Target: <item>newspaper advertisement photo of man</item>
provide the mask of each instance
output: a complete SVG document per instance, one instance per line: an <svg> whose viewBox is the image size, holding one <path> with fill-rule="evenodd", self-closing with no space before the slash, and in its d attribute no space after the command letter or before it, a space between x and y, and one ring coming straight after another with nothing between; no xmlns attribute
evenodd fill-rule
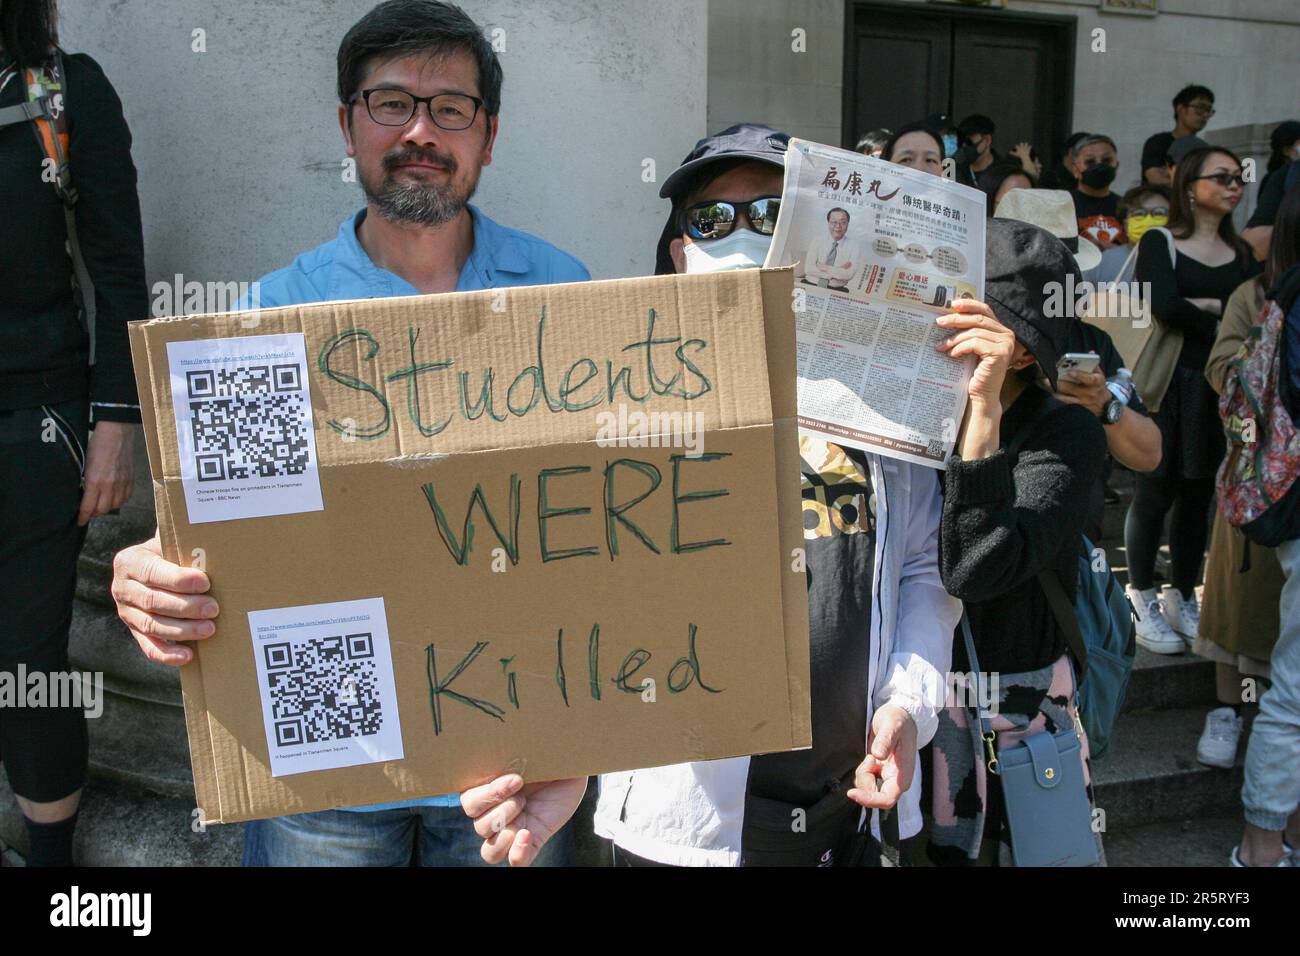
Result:
<svg viewBox="0 0 1300 956"><path fill-rule="evenodd" d="M927 173L824 145L792 138L787 155L781 209L766 267L793 266L798 277L793 305L796 318L800 428L837 443L940 469L951 450L965 409L968 363L954 363L934 348L944 334L934 321L954 298L982 298L985 197L982 192Z"/></svg>

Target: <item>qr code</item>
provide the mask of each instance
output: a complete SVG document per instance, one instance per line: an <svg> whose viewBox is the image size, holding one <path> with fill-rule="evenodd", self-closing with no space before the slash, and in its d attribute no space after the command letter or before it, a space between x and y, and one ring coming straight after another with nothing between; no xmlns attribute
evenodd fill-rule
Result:
<svg viewBox="0 0 1300 956"><path fill-rule="evenodd" d="M280 748L341 740L377 734L383 726L384 714L377 684L374 640L370 632L264 645L263 649L276 745Z"/></svg>
<svg viewBox="0 0 1300 956"><path fill-rule="evenodd" d="M938 459L943 457L945 449L945 443L941 440L931 438L927 440L927 457Z"/></svg>
<svg viewBox="0 0 1300 956"><path fill-rule="evenodd" d="M297 364L222 367L186 371L187 389L197 478L199 482L304 475L311 459L307 432L308 408L301 367Z"/></svg>

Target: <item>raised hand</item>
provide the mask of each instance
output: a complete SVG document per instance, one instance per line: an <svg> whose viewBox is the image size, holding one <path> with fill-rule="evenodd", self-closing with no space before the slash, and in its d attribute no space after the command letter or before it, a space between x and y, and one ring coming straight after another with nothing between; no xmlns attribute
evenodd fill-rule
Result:
<svg viewBox="0 0 1300 956"><path fill-rule="evenodd" d="M534 862L542 847L573 816L585 793L587 778L581 777L527 784L519 774L512 773L501 776L486 784L468 790L461 794L462 809L473 819L476 832L485 840L480 852L485 861L493 865L507 860L511 866L526 866Z"/></svg>

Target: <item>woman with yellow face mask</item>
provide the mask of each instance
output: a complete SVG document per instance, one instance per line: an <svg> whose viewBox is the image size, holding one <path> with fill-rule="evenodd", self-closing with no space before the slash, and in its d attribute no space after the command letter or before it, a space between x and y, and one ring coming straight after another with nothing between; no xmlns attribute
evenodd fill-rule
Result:
<svg viewBox="0 0 1300 956"><path fill-rule="evenodd" d="M1131 189L1123 195L1118 206L1118 215L1124 223L1128 244L1111 247L1103 252L1101 263L1084 273L1084 279L1094 283L1116 281L1123 277L1119 275L1124 263L1143 235L1152 228L1166 226L1169 215L1169 194L1164 186L1144 184Z"/></svg>

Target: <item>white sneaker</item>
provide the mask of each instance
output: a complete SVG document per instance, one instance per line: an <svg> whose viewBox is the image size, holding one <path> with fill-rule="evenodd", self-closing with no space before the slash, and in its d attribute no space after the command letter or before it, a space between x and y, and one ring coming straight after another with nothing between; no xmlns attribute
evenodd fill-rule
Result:
<svg viewBox="0 0 1300 956"><path fill-rule="evenodd" d="M1231 708L1226 706L1214 709L1207 714L1203 731L1197 745L1197 758L1199 762L1211 766L1230 769L1235 763L1242 724L1242 720Z"/></svg>
<svg viewBox="0 0 1300 956"><path fill-rule="evenodd" d="M1199 629L1199 605L1194 593L1190 599L1184 599L1180 591L1171 585L1163 585L1159 597L1160 608L1167 623L1176 632L1180 634L1191 644L1197 638Z"/></svg>
<svg viewBox="0 0 1300 956"><path fill-rule="evenodd" d="M1126 593L1136 613L1136 643L1153 653L1170 655L1183 653L1186 649L1183 639L1176 634L1163 615L1160 602L1153 590L1144 593L1127 584Z"/></svg>
<svg viewBox="0 0 1300 956"><path fill-rule="evenodd" d="M1245 867L1248 865L1241 861L1239 854L1239 846L1233 849L1231 856L1231 867ZM1274 868L1281 867L1293 867L1295 865L1285 852L1280 860L1274 865Z"/></svg>

